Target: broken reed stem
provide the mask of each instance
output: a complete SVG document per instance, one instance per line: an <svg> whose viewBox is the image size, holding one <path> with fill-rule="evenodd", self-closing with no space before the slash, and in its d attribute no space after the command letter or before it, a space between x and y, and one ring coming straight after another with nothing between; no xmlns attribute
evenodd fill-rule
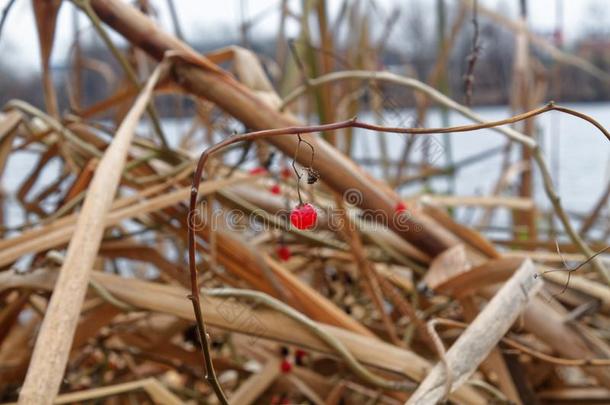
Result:
<svg viewBox="0 0 610 405"><path fill-rule="evenodd" d="M325 84L348 79L379 80L406 86L424 93L439 103L458 112L462 115L480 124L476 124L445 128L415 128L411 129L385 128L387 132L419 134L458 132L463 132L487 128L492 128L516 142L531 150L535 161L541 172L545 192L551 203L555 212L571 240L586 257L593 256L593 252L573 227L554 187L550 171L538 144L534 139L510 128L496 128L496 127L521 121L552 110L571 115L584 120L595 126L609 141L610 133L596 120L590 116L566 107L558 106L551 102L544 106L504 120L489 122L485 121L468 108L458 103L431 87L415 79L404 77L388 72L374 72L353 70L333 73L310 80L309 86L315 87ZM307 91L303 85L294 90L284 99L280 108L283 109ZM593 268L599 273L606 283L610 285L610 274L600 260L596 259L592 263ZM354 126L369 129L374 129L379 127L367 124Z"/></svg>
<svg viewBox="0 0 610 405"><path fill-rule="evenodd" d="M105 301L114 306L126 312L135 311L136 307L122 301L113 296L106 288L94 279L90 279L89 283L91 287L97 294L101 298ZM64 256L59 252L55 250L52 250L47 253L46 258L47 259L60 266L62 266L64 262Z"/></svg>
<svg viewBox="0 0 610 405"><path fill-rule="evenodd" d="M404 344L399 337L395 326L387 312L385 311L384 304L385 299L383 291L380 286L379 276L366 256L361 238L349 216L346 211L344 202L340 196L335 194L335 202L341 213L346 226L341 230L344 238L349 245L352 254L360 274L364 277L365 283L368 287L370 297L376 308L382 320L385 329L393 344L397 346L403 346Z"/></svg>
<svg viewBox="0 0 610 405"><path fill-rule="evenodd" d="M531 297L535 295L543 285L532 262L528 258L501 288L447 352L445 358L452 375L452 386L450 391L454 390L462 385L497 344L527 305ZM437 404L446 393L445 384L447 378L445 368L442 364L437 364L422 382L406 404L410 405L419 404Z"/></svg>
<svg viewBox="0 0 610 405"><path fill-rule="evenodd" d="M216 297L226 297L247 298L281 313L298 322L305 327L337 353L342 358L353 373L366 382L376 387L387 390L396 391L412 391L412 385L403 382L390 380L380 377L372 373L363 366L358 361L339 339L323 330L312 320L306 316L280 301L264 293L258 291L252 290L229 288L220 288L218 289L205 289L206 294Z"/></svg>
<svg viewBox="0 0 610 405"><path fill-rule="evenodd" d="M548 363L561 366L578 367L610 367L610 359L605 358L585 359L573 359L561 358L549 355L529 347L512 338L504 337L500 340L508 346L523 353ZM450 319L440 318L435 318L434 320L437 324L464 329L468 327L468 324Z"/></svg>
<svg viewBox="0 0 610 405"><path fill-rule="evenodd" d="M90 278L90 273L99 250L105 227L105 222L120 182L122 172L134 134L136 125L153 93L154 88L165 67L165 63L161 63L157 67L121 124L114 138L102 157L90 185L61 269L37 338L32 357L19 397L19 404L45 405L53 403L60 387L68 359L71 346Z"/></svg>
<svg viewBox="0 0 610 405"><path fill-rule="evenodd" d="M438 355L443 366L445 371L445 379L444 390L442 400L444 402L446 401L450 393L453 382L453 377L451 369L446 357L446 351L443 343L436 330L437 319L432 319L426 323L427 331L433 342Z"/></svg>

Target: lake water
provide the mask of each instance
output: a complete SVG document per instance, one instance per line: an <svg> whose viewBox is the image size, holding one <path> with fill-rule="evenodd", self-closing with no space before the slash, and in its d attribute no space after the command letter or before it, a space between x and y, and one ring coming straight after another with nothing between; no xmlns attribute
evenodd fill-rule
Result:
<svg viewBox="0 0 610 405"><path fill-rule="evenodd" d="M565 114L553 111L536 118L538 141L542 145L547 161L553 170L554 181L564 204L570 211L589 211L599 198L610 180L610 143L601 132L584 120ZM500 154L469 166L459 171L455 179L455 192L459 195L485 195L490 193L499 177L502 158ZM449 134L453 160L457 161L495 147L500 147L506 144L506 137L492 130ZM610 128L610 103L565 104L564 105L594 117L606 128ZM377 135L360 133L355 148L355 156L362 157L379 156L379 144L375 139ZM502 119L511 116L509 107L494 107L476 108L475 113L490 121ZM405 140L403 135L395 134L385 134L388 146L388 154L393 159L399 159ZM444 163L447 157L442 135L435 135L430 154L437 164ZM393 125L402 120L409 122L413 112L405 109L399 116L392 114L386 114L384 125ZM428 115L427 127L438 127L442 126L440 109L433 109ZM471 121L452 111L449 115L449 122L451 126L471 123ZM544 206L550 206L538 179L535 196L538 202ZM432 183L434 191L441 192L448 190L448 181L442 180ZM515 159L521 153L518 147L513 150ZM377 175L381 175L381 169L372 170ZM418 191L412 187L406 190L413 192ZM421 145L416 145L415 149L421 150Z"/></svg>
<svg viewBox="0 0 610 405"><path fill-rule="evenodd" d="M557 112L550 112L536 118L540 142L552 167L555 182L565 206L569 211L588 212L594 205L610 180L610 142L592 125L575 117ZM500 175L501 155L496 156L460 170L455 178L455 191L457 195L489 195ZM454 162L492 148L504 145L507 139L499 133L489 130L482 130L476 132L449 134ZM14 193L36 162L29 153L15 153L9 160L2 186L9 194ZM360 131L356 136L354 153L357 158L379 157L378 134ZM606 127L610 129L610 103L567 104L568 106L592 116ZM384 118L383 125L412 125L413 110L390 111ZM399 159L405 142L405 136L396 134L385 134L390 159ZM488 120L498 120L512 115L507 107L475 108L476 113ZM5 205L5 216L10 227L23 222L22 211L9 199ZM447 155L442 136L435 134L432 150L436 163L444 163ZM36 190L56 178L60 169L59 162L51 162L52 171L47 169L36 185ZM189 122L168 121L164 123L167 135L182 133L188 129ZM428 116L427 127L442 127L440 110L432 109ZM435 192L446 192L450 184L444 179L438 179L431 183ZM449 113L450 125L466 124L471 122L456 113ZM549 205L542 187L538 183L535 195L537 201L543 206ZM422 183L400 190L405 195L420 191ZM364 121L375 122L371 114L362 114L359 118ZM381 176L381 168L366 167L377 176ZM416 142L416 159L421 145ZM515 157L519 148L514 148Z"/></svg>

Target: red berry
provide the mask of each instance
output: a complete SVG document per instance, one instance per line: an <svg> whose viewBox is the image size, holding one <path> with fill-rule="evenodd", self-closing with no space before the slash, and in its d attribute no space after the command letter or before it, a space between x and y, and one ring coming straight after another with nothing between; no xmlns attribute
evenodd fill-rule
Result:
<svg viewBox="0 0 610 405"><path fill-rule="evenodd" d="M297 349L295 352L295 364L302 366L304 365L304 360L307 354L307 352L301 349Z"/></svg>
<svg viewBox="0 0 610 405"><path fill-rule="evenodd" d="M288 167L283 167L281 171L281 175L284 179L288 179L292 177L293 173L294 173L292 169Z"/></svg>
<svg viewBox="0 0 610 405"><path fill-rule="evenodd" d="M271 186L270 189L269 189L272 194L279 195L281 193L281 189L279 185L277 184L275 184Z"/></svg>
<svg viewBox="0 0 610 405"><path fill-rule="evenodd" d="M317 213L314 207L311 204L307 203L298 206L293 209L290 215L290 220L292 225L298 229L303 230L310 229L315 226L317 218Z"/></svg>
<svg viewBox="0 0 610 405"><path fill-rule="evenodd" d="M407 206L401 201L396 204L395 209L396 212L401 212L407 210Z"/></svg>
<svg viewBox="0 0 610 405"><path fill-rule="evenodd" d="M263 167L259 167L261 166L250 169L249 172L250 174L255 175L266 173L267 170Z"/></svg>
<svg viewBox="0 0 610 405"><path fill-rule="evenodd" d="M284 359L281 363L280 367L282 372L284 373L288 373L291 372L292 368L292 364L286 359Z"/></svg>
<svg viewBox="0 0 610 405"><path fill-rule="evenodd" d="M282 245L277 248L276 252L279 258L283 261L288 261L291 257L291 253L290 249L286 246Z"/></svg>

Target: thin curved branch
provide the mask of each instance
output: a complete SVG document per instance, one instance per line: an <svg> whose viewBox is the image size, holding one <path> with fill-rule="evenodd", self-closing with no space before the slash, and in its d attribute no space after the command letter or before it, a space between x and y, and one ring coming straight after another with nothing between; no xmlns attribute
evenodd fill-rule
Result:
<svg viewBox="0 0 610 405"><path fill-rule="evenodd" d="M468 125L460 127L428 129L435 133L458 132L470 131L476 129L491 128L524 146L531 150L535 161L540 170L545 192L551 203L566 232L572 241L586 257L594 256L594 253L571 224L553 184L549 168L537 142L532 138L510 128L502 128L498 126L523 120L545 112L554 110L571 115L584 120L592 124L610 141L610 132L603 127L599 122L590 116L566 107L556 105L553 101L542 107L508 119L494 122L487 122L470 109L458 103L431 87L415 79L401 76L388 72L375 72L359 70L352 70L332 73L310 80L308 86L314 87L343 80L354 79L385 81L405 86L424 93L437 102L480 124L479 126ZM301 86L291 92L283 101L280 108L283 109L307 91L307 86ZM596 258L591 264L602 277L610 285L610 275L601 261ZM401 131L413 134L430 132L422 131ZM375 126L367 126L367 129L371 129Z"/></svg>
<svg viewBox="0 0 610 405"><path fill-rule="evenodd" d="M4 25L7 19L9 13L16 0L9 0L9 1L6 5L2 11L2 14L0 18L0 37L3 30Z"/></svg>
<svg viewBox="0 0 610 405"><path fill-rule="evenodd" d="M386 132L412 134L431 134L447 132L464 132L487 128L491 128L524 120L555 109L554 103L550 103L543 107L499 121L444 128L405 128L387 127L359 122L355 118L335 123L309 126L298 126L258 131L229 137L203 151L198 161L197 166L193 175L188 216L188 252L191 292L189 298L192 302L199 332L207 373L206 377L220 398L224 398L224 394L216 378L210 354L209 338L201 310L201 306L198 277L196 265L195 232L197 226L195 218L198 193L198 188L203 176L203 171L210 156L231 145L237 143L275 136L289 136L354 127L380 132ZM498 130L511 131L509 136L516 141L534 149L534 155L539 161L545 181L545 189L548 193L554 193L546 165L535 141L516 131L505 128L498 128ZM567 215L559 203L559 197L551 199L568 233L587 256L593 255L590 249L575 232L569 222ZM610 278L606 273L602 263L594 259L593 264L598 272L610 283ZM470 110L437 93L470 114ZM415 81L420 87L437 91L419 82Z"/></svg>
<svg viewBox="0 0 610 405"><path fill-rule="evenodd" d="M487 121L470 109L457 102L430 86L418 80L408 77L401 76L390 72L382 71L350 70L330 73L310 80L309 85L315 87L340 81L357 79L387 82L405 86L424 93L440 104L454 110L465 117L481 124L490 124ZM535 113L539 108L505 120L495 121L496 125L481 127L485 128L492 128L508 137L529 147L534 147L537 143L529 137L511 128L493 128L501 125L508 124L532 117L545 111ZM610 132L593 118L583 113L550 102L546 107L541 107L550 110L554 110L566 113L588 121L598 129L610 142ZM285 97L279 107L282 111L307 91L307 86L302 85L296 88ZM451 127L441 131L437 128L435 133L456 132L461 132L455 129L461 127ZM519 119L514 119L524 115L529 115ZM406 132L415 134L416 132Z"/></svg>

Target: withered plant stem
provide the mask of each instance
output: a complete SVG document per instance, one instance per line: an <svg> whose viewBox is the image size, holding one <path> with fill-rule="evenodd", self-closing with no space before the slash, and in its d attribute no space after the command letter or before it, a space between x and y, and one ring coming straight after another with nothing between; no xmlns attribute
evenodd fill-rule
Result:
<svg viewBox="0 0 610 405"><path fill-rule="evenodd" d="M99 18L91 6L90 1L88 0L72 0L74 4L84 12L90 20L98 34L122 67L130 82L140 90L142 87L133 68L129 63L125 57L117 48L112 41L110 37L103 27ZM161 143L164 148L167 148L168 144L166 139L157 113L152 100L151 100L146 108L147 112L150 117L155 132Z"/></svg>

